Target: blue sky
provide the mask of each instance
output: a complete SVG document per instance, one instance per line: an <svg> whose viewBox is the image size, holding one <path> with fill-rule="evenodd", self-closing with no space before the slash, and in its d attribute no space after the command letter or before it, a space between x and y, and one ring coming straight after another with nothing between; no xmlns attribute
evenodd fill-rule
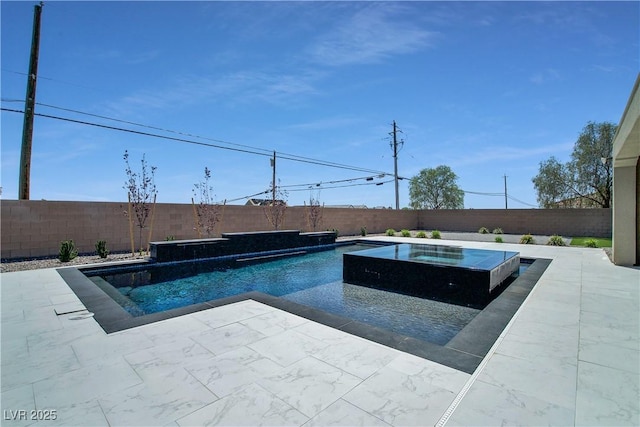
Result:
<svg viewBox="0 0 640 427"><path fill-rule="evenodd" d="M43 117L35 118L30 198L52 200L126 201L123 153L127 149L136 168L144 152L149 164L157 167L158 202L190 203L194 183L202 181L204 167L211 169L215 199L236 199L267 190L273 177L268 154L274 151L368 170L349 170L278 158L277 179L288 192L289 204L300 205L312 196L329 205L395 206L394 186L389 177L363 180L374 171L394 173L389 133L395 119L405 141L398 156L399 176L410 178L423 169L447 164L458 175L467 208L504 208L504 197L471 193L503 193L506 174L511 209L538 205L532 181L540 162L552 156L567 162L580 131L588 121L619 121L639 69L639 2L50 2L43 7L36 113L51 115L234 148L247 148L259 155L183 143ZM23 110L34 3L1 1L1 107ZM2 199L16 199L23 115L2 111ZM409 205L408 179L400 182L400 207ZM147 125L160 129L141 127L69 110Z"/></svg>

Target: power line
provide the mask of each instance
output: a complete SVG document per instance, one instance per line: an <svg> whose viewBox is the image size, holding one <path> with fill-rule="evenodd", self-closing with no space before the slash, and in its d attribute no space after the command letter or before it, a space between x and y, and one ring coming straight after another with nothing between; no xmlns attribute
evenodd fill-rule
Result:
<svg viewBox="0 0 640 427"><path fill-rule="evenodd" d="M86 89L89 89L97 91L101 91L99 88L93 87L76 83L66 81L40 75L38 75L37 78L39 80L46 80L54 82L78 87ZM28 76L28 73L2 68L1 71L11 73L24 76Z"/></svg>
<svg viewBox="0 0 640 427"><path fill-rule="evenodd" d="M320 190L340 188L353 187L357 186L378 185L376 186L382 185L386 183L394 182L393 178L392 180L377 182L360 183L343 185L326 187L320 187L310 188L316 190ZM309 187L305 189L294 189L288 190L286 191L290 192L309 191Z"/></svg>
<svg viewBox="0 0 640 427"><path fill-rule="evenodd" d="M156 130L209 141L255 150L263 151L271 155L272 151L264 148L235 143L223 140L172 130L154 126L114 118L62 107L47 104L39 103L37 104L47 107L89 116L113 121ZM360 168L334 162L320 160L293 154L278 152L278 157L293 161L302 161L315 164L336 167L358 171L363 171L372 173L389 175L384 172Z"/></svg>
<svg viewBox="0 0 640 427"><path fill-rule="evenodd" d="M95 127L145 136L204 146L238 152L257 155L271 158L271 154L254 151L254 149L246 149L227 147L216 144L207 143L195 141L189 139L174 137L147 132L129 129L102 124L41 113L35 113L34 115L42 117L65 121ZM390 174L385 172L353 166L332 162L324 161L296 155L283 153L279 154L278 158L304 163L336 168L389 176ZM23 110L13 109L2 107L1 111L20 113L24 114ZM194 137L205 139L201 137L193 136ZM265 149L258 148L260 151ZM114 121L119 119L110 119ZM179 132L167 131L177 133Z"/></svg>
<svg viewBox="0 0 640 427"><path fill-rule="evenodd" d="M310 183L303 184L299 184L281 185L280 188L300 187L319 186L325 184L332 184L344 182L351 182L363 179L370 180L370 181L374 179L374 177L370 176L345 179L341 180L325 181ZM378 178L384 177L383 175L379 175Z"/></svg>
<svg viewBox="0 0 640 427"><path fill-rule="evenodd" d="M463 190L464 193L466 194L470 194L486 196L504 196L504 193L491 193L481 192L467 191Z"/></svg>
<svg viewBox="0 0 640 427"><path fill-rule="evenodd" d="M522 201L513 197L509 195L507 197L512 200L527 206L533 207L534 208L538 208L538 206Z"/></svg>

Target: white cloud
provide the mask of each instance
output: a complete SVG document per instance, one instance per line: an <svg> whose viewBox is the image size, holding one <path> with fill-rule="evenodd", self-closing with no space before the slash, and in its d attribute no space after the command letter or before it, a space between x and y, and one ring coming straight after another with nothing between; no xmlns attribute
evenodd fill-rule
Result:
<svg viewBox="0 0 640 427"><path fill-rule="evenodd" d="M240 71L217 77L195 76L185 76L166 83L164 87L153 90L147 89L138 91L107 104L107 109L113 113L122 116L128 116L147 109L177 109L205 102L215 99L234 104L259 101L269 104L286 105L295 101L301 95L311 95L319 93L313 84L319 77L319 73L282 74L251 71Z"/></svg>
<svg viewBox="0 0 640 427"><path fill-rule="evenodd" d="M559 152L570 152L574 144L573 142L567 142L558 144L535 147L492 146L482 147L476 150L470 149L464 150L467 154L459 157L449 163L453 167L458 167L477 164L488 163L496 163L502 161L510 161L522 159L530 159L545 155L552 155Z"/></svg>
<svg viewBox="0 0 640 427"><path fill-rule="evenodd" d="M342 117L334 117L330 118L321 119L303 123L294 124L286 127L286 129L308 131L318 131L338 128L349 127L362 122L363 120L358 118Z"/></svg>
<svg viewBox="0 0 640 427"><path fill-rule="evenodd" d="M385 3L381 5L377 4L360 10L348 18L341 21L337 26L318 39L310 48L311 58L313 62L329 66L375 63L394 55L407 54L429 46L436 34L425 30L407 21L403 21L398 15L399 8Z"/></svg>
<svg viewBox="0 0 640 427"><path fill-rule="evenodd" d="M539 85L554 81L560 80L561 77L559 72L556 69L548 68L544 70L536 73L530 77L530 81L535 84Z"/></svg>

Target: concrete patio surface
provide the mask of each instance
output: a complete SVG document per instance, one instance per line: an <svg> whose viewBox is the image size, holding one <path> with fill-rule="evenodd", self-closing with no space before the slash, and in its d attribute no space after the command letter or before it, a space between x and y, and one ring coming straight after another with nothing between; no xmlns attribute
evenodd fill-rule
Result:
<svg viewBox="0 0 640 427"><path fill-rule="evenodd" d="M1 405L3 426L51 425L84 426L290 425L294 426L355 425L397 426L412 425L640 425L640 269L613 266L602 249L378 237L374 239L519 251L523 257L554 259L476 371L472 375L325 326L252 300L198 312L107 335L93 318L80 316L76 311L85 308L54 268L1 274Z"/></svg>

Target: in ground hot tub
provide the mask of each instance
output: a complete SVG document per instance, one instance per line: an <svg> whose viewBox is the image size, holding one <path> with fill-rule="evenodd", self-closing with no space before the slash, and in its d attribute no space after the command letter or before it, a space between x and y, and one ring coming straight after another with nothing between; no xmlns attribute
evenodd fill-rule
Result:
<svg viewBox="0 0 640 427"><path fill-rule="evenodd" d="M518 252L475 249L435 245L411 244L400 244L343 254L343 280L348 283L370 287L477 308L483 308L490 302L494 289L519 270L520 257Z"/></svg>

